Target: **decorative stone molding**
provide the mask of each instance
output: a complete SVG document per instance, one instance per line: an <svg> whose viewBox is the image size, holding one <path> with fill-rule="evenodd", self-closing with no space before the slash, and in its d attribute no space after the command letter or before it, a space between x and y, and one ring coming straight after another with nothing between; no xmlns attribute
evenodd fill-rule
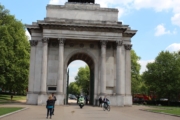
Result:
<svg viewBox="0 0 180 120"><path fill-rule="evenodd" d="M123 37L128 37L132 38L136 33L123 33Z"/></svg>
<svg viewBox="0 0 180 120"><path fill-rule="evenodd" d="M124 46L126 50L131 50L132 46L132 44L125 44Z"/></svg>
<svg viewBox="0 0 180 120"><path fill-rule="evenodd" d="M64 43L65 39L61 38L58 38L59 43L60 45L64 45Z"/></svg>
<svg viewBox="0 0 180 120"><path fill-rule="evenodd" d="M38 41L36 40L30 40L30 45L32 46L36 46L38 43Z"/></svg>
<svg viewBox="0 0 180 120"><path fill-rule="evenodd" d="M118 46L122 46L123 45L123 41L116 41L117 45Z"/></svg>
<svg viewBox="0 0 180 120"><path fill-rule="evenodd" d="M43 43L48 43L49 39L50 38L44 37L42 40Z"/></svg>

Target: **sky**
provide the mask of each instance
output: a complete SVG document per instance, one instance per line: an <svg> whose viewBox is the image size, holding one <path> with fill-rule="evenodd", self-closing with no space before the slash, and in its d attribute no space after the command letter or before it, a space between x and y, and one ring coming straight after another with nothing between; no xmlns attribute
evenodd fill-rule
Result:
<svg viewBox="0 0 180 120"><path fill-rule="evenodd" d="M180 51L180 0L95 0L95 4L100 4L101 7L110 8L117 8L119 11L118 17L118 21L120 21L124 24L129 25L131 29L138 30L137 34L132 38L132 42L133 46L132 48L141 59L138 61L141 65L140 73L146 70L146 64L149 62L153 62L160 52L167 50L173 52ZM4 5L6 9L9 9L11 14L15 16L18 20L20 20L25 24L32 24L32 22L36 22L38 20L43 20L46 16L46 5L51 4L64 5L67 0L32 0L28 1L24 0L0 0L0 4ZM74 78L77 74L79 67L83 67L87 64L79 60L73 62L69 65L70 73L70 82L74 81ZM26 33L29 37L29 34L26 30Z"/></svg>

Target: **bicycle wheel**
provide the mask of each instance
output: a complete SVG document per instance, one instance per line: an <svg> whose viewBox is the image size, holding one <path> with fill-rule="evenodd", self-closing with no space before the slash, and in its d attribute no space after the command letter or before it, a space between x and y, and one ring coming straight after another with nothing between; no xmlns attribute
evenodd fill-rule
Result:
<svg viewBox="0 0 180 120"><path fill-rule="evenodd" d="M103 108L104 112L106 109L104 105Z"/></svg>
<svg viewBox="0 0 180 120"><path fill-rule="evenodd" d="M108 104L107 109L109 112L110 110L110 106Z"/></svg>

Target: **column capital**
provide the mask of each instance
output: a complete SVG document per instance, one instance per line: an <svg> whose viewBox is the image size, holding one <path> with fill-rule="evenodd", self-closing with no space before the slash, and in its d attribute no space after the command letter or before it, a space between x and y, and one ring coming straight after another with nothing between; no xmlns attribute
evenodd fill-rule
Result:
<svg viewBox="0 0 180 120"><path fill-rule="evenodd" d="M118 46L122 46L123 45L123 41L116 41L117 45Z"/></svg>
<svg viewBox="0 0 180 120"><path fill-rule="evenodd" d="M65 39L63 38L58 38L59 43L60 45L64 45L64 43Z"/></svg>
<svg viewBox="0 0 180 120"><path fill-rule="evenodd" d="M99 42L101 42L101 45L105 45L106 47L107 41L103 40Z"/></svg>
<svg viewBox="0 0 180 120"><path fill-rule="evenodd" d="M132 44L125 44L124 46L126 50L131 50L132 46Z"/></svg>
<svg viewBox="0 0 180 120"><path fill-rule="evenodd" d="M44 37L42 40L43 43L48 43L49 39L50 38Z"/></svg>
<svg viewBox="0 0 180 120"><path fill-rule="evenodd" d="M30 45L32 46L36 46L38 43L38 41L36 40L30 40Z"/></svg>

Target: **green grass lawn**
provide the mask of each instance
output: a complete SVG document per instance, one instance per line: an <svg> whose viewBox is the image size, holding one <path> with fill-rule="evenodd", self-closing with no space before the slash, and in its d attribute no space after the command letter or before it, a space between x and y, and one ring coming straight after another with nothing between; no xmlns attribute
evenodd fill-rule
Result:
<svg viewBox="0 0 180 120"><path fill-rule="evenodd" d="M0 104L6 102L4 103L8 102L11 102L11 98L10 95L0 95ZM22 96L14 95L12 101L25 100L26 100L26 96Z"/></svg>
<svg viewBox="0 0 180 120"><path fill-rule="evenodd" d="M148 109L148 111L150 111L160 113L165 113L175 115L179 115L180 117L180 107L171 107L157 106L159 107L155 106L157 107L151 107L154 109Z"/></svg>
<svg viewBox="0 0 180 120"><path fill-rule="evenodd" d="M5 114L9 113L22 109L21 107L0 107L0 116Z"/></svg>

